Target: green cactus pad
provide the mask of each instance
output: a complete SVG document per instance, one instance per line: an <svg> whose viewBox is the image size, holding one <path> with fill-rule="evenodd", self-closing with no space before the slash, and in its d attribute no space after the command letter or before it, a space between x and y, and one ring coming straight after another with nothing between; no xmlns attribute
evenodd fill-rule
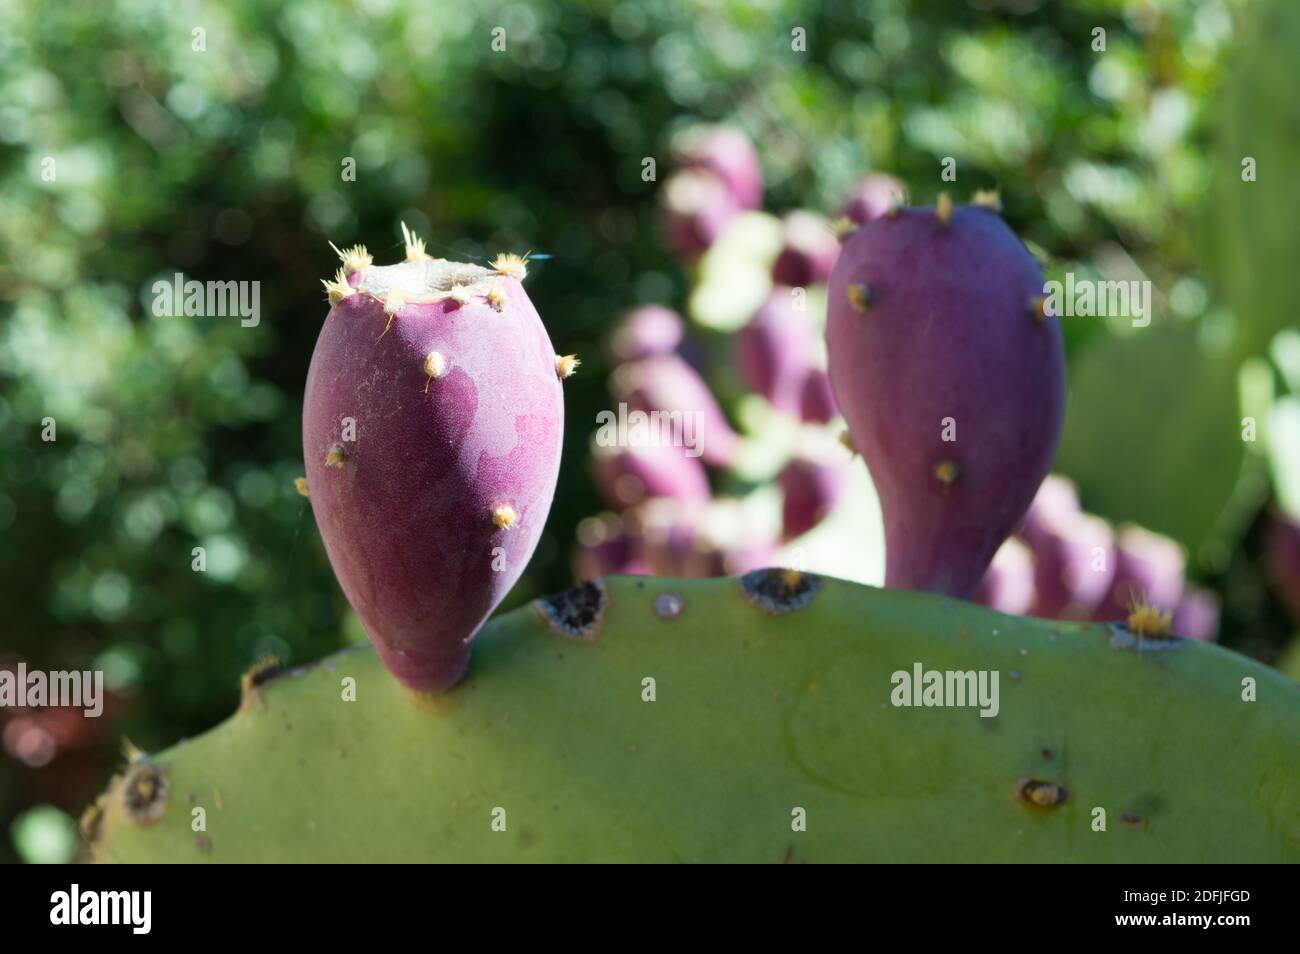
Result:
<svg viewBox="0 0 1300 954"><path fill-rule="evenodd" d="M1121 628L1007 617L960 601L763 570L739 580L615 578L500 616L480 633L467 679L445 696L413 698L385 671L369 647L346 651L305 669L247 679L241 710L216 729L155 756L135 759L85 819L98 861L237 861L1046 861L1101 862L1300 861L1300 686L1279 672L1211 644L1137 638ZM927 670L997 670L1000 712L988 719L976 707L894 707L891 673ZM1253 680L1257 701L1243 701L1243 680ZM1105 809L1105 831L1094 830L1097 808Z"/></svg>

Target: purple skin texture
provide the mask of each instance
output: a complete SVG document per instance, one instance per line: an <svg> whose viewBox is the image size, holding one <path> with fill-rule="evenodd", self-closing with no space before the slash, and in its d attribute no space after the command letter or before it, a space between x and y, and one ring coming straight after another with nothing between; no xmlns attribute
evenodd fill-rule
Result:
<svg viewBox="0 0 1300 954"><path fill-rule="evenodd" d="M1172 633L1186 638L1205 641L1213 641L1217 638L1220 615L1220 602L1213 592L1197 587L1188 586L1184 591L1182 596L1173 612L1171 629Z"/></svg>
<svg viewBox="0 0 1300 954"><path fill-rule="evenodd" d="M1032 533L1023 536L1034 557L1035 598L1029 612L1033 616L1050 619L1089 619L1111 592L1117 561L1114 534L1109 524L1099 518L1071 509L1052 511L1043 508L1038 513Z"/></svg>
<svg viewBox="0 0 1300 954"><path fill-rule="evenodd" d="M901 202L905 195L905 189L898 180L883 174L873 174L864 178L854 189L846 203L841 210L840 215L858 225L863 225L887 213L894 202Z"/></svg>
<svg viewBox="0 0 1300 954"><path fill-rule="evenodd" d="M612 336L611 353L617 362L633 361L656 355L675 352L682 343L684 335L684 321L678 313L669 308L658 305L646 305L635 309L625 316Z"/></svg>
<svg viewBox="0 0 1300 954"><path fill-rule="evenodd" d="M815 325L806 311L799 311L794 304L791 288L777 286L747 324L733 336L733 355L739 374L746 387L766 398L778 410L796 414L800 412L803 382L813 367L813 343L816 332Z"/></svg>
<svg viewBox="0 0 1300 954"><path fill-rule="evenodd" d="M806 423L827 424L839 414L828 374L820 368L812 368L805 378L800 390L800 416Z"/></svg>
<svg viewBox="0 0 1300 954"><path fill-rule="evenodd" d="M686 502L703 502L710 499L710 488L706 471L699 459L687 456L684 448L668 445L651 445L625 448L598 448L593 457L598 486L609 505L618 512L648 499L666 497Z"/></svg>
<svg viewBox="0 0 1300 954"><path fill-rule="evenodd" d="M519 577L538 542L556 487L563 426L563 400L555 353L542 322L515 275L522 275L522 262L500 271L424 258L388 267L371 266L367 265L330 293L336 303L323 323L310 364L303 406L304 458L311 503L333 570L386 666L406 686L419 692L440 692L455 684L467 667L472 637ZM418 299L443 293L454 279L464 302L448 297L417 304ZM443 357L437 378L426 372L432 351ZM415 279L444 268L435 282ZM486 291L493 290L501 310L489 303Z"/></svg>
<svg viewBox="0 0 1300 954"><path fill-rule="evenodd" d="M739 438L728 422L719 404L698 372L677 354L662 354L620 366L613 375L613 390L618 399L627 403L630 410L639 410L648 414L655 411L697 415L698 427L694 435L702 454L701 458L706 465L725 468L731 463L738 449Z"/></svg>
<svg viewBox="0 0 1300 954"><path fill-rule="evenodd" d="M1025 544L1014 538L1008 538L997 551L979 586L975 601L985 606L1010 615L1025 615L1029 610L1035 597L1034 562L1031 552Z"/></svg>
<svg viewBox="0 0 1300 954"><path fill-rule="evenodd" d="M738 206L743 209L758 209L762 203L763 189L762 169L757 153L748 137L737 128L723 125L711 126L694 126L679 135L674 144L674 152L677 162L681 165L708 172L722 181Z"/></svg>
<svg viewBox="0 0 1300 954"><path fill-rule="evenodd" d="M820 216L806 211L795 211L786 216L783 224L784 244L773 264L772 275L774 283L791 287L803 287L826 282L840 253L840 243L826 220Z"/></svg>
<svg viewBox="0 0 1300 954"><path fill-rule="evenodd" d="M1123 620L1129 615L1135 602L1139 600L1160 610L1172 612L1177 606L1184 589L1185 557L1181 548L1174 540L1133 525L1121 527L1117 537L1117 548L1114 579L1106 599L1093 615L1094 619L1102 621Z"/></svg>
<svg viewBox="0 0 1300 954"><path fill-rule="evenodd" d="M668 245L679 255L688 260L694 260L707 251L742 209L723 181L708 172L689 170L673 174L666 182L661 194L661 226Z"/></svg>
<svg viewBox="0 0 1300 954"><path fill-rule="evenodd" d="M1300 521L1279 510L1275 509L1270 515L1266 537L1266 562L1269 577L1278 596L1295 621L1300 624Z"/></svg>
<svg viewBox="0 0 1300 954"><path fill-rule="evenodd" d="M845 467L841 464L829 464L802 457L796 457L790 460L778 476L778 483L783 493L783 540L790 541L813 529L830 513L842 494L846 480Z"/></svg>
<svg viewBox="0 0 1300 954"><path fill-rule="evenodd" d="M973 205L956 208L941 200L938 209L902 209L869 222L848 237L830 280L827 335L829 371L838 406L877 486L885 529L887 586L947 594L966 599L973 596L997 548L1023 517L1056 452L1065 404L1065 365L1059 319L1042 315L1043 277L1031 254L994 211ZM955 423L955 440L944 441L945 418Z"/></svg>

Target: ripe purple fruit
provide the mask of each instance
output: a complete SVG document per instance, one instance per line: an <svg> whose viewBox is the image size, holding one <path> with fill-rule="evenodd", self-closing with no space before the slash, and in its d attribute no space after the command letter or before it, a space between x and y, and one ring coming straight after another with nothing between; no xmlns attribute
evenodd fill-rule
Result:
<svg viewBox="0 0 1300 954"><path fill-rule="evenodd" d="M684 333L684 322L680 315L671 309L660 305L646 305L637 308L627 314L612 335L610 350L616 362L632 361L651 356L676 351L683 341Z"/></svg>
<svg viewBox="0 0 1300 954"><path fill-rule="evenodd" d="M1037 510L1032 521L1027 520L1023 536L1034 556L1035 599L1029 612L1034 616L1052 619L1089 619L1110 593L1116 567L1114 532L1106 521L1073 509L1051 510L1039 503L1052 503L1050 490L1047 499L1041 492L1032 510Z"/></svg>
<svg viewBox="0 0 1300 954"><path fill-rule="evenodd" d="M591 580L608 575L651 575L641 555L641 541L633 528L617 514L606 513L582 521L577 528L578 548L575 558L575 571L579 580Z"/></svg>
<svg viewBox="0 0 1300 954"><path fill-rule="evenodd" d="M856 225L863 225L887 213L894 205L903 201L905 194L905 189L899 181L887 175L877 173L869 175L860 181L841 210L840 215Z"/></svg>
<svg viewBox="0 0 1300 954"><path fill-rule="evenodd" d="M734 335L733 352L740 377L748 388L766 398L779 410L796 414L800 412L803 384L813 365L815 326L810 316L796 307L790 288L776 287L747 324Z"/></svg>
<svg viewBox="0 0 1300 954"><path fill-rule="evenodd" d="M616 510L622 510L652 498L668 497L682 501L706 501L711 497L707 474L699 459L687 456L684 447L654 444L652 445L615 448L596 448L593 457L598 485L608 504Z"/></svg>
<svg viewBox="0 0 1300 954"><path fill-rule="evenodd" d="M789 461L778 476L778 483L783 493L782 530L783 539L790 540L800 536L817 526L831 511L841 496L847 478L846 469L841 462L823 462L805 457L795 457Z"/></svg>
<svg viewBox="0 0 1300 954"><path fill-rule="evenodd" d="M827 424L839 414L835 401L829 376L825 371L819 368L812 368L804 379L800 394L800 416L806 423Z"/></svg>
<svg viewBox="0 0 1300 954"><path fill-rule="evenodd" d="M1031 552L1025 544L1014 538L1008 538L997 551L978 588L975 601L998 611L1011 615L1025 615L1029 610L1035 597L1034 563Z"/></svg>
<svg viewBox="0 0 1300 954"><path fill-rule="evenodd" d="M650 414L660 412L660 420L681 431L687 441L697 441L702 460L710 466L727 467L738 450L739 438L728 422L719 404L698 372L679 355L670 353L657 355L620 366L612 376L612 388L616 398L627 403L630 409Z"/></svg>
<svg viewBox="0 0 1300 954"><path fill-rule="evenodd" d="M1125 525L1118 532L1114 579L1106 599L1094 614L1093 619L1112 620L1125 618L1138 600L1161 611L1172 612L1178 603L1184 589L1185 556L1179 544L1170 538L1133 525Z"/></svg>
<svg viewBox="0 0 1300 954"><path fill-rule="evenodd" d="M577 361L558 357L522 285L526 263L518 256L500 256L491 268L430 258L420 241L408 232L406 262L377 267L360 247L341 254L346 265L326 288L333 306L320 331L309 370L302 412L306 479L314 512L333 570L386 666L408 688L429 693L446 690L464 674L474 634L521 574L536 545L551 504L559 467L563 418L561 379Z"/></svg>
<svg viewBox="0 0 1300 954"><path fill-rule="evenodd" d="M886 585L971 597L1001 542L1019 522L1052 461L1060 434L1065 398L1065 362L1058 319L1043 314L1043 275L1027 249L990 206L953 207L943 196L936 209L900 209L867 223L848 237L830 280L827 335L830 374L838 406L876 484L886 528Z"/></svg>
<svg viewBox="0 0 1300 954"><path fill-rule="evenodd" d="M1080 512L1080 505L1076 486L1068 478L1050 473L1039 487L1025 515L1020 532L1032 546L1037 542L1042 533L1049 529L1056 518Z"/></svg>
<svg viewBox="0 0 1300 954"><path fill-rule="evenodd" d="M722 125L700 125L689 128L677 136L673 145L674 156L679 165L706 172L721 181L741 209L756 209L762 204L763 176L758 156L751 142L743 132L734 127Z"/></svg>
<svg viewBox="0 0 1300 954"><path fill-rule="evenodd" d="M1187 586L1172 614L1171 631L1175 634L1186 638L1213 642L1217 637L1219 627L1220 605L1218 598L1213 592L1199 587Z"/></svg>
<svg viewBox="0 0 1300 954"><path fill-rule="evenodd" d="M827 280L839 255L840 244L830 225L823 217L807 211L796 211L787 215L783 222L784 244L773 264L772 277L774 283L790 287L804 287Z"/></svg>
<svg viewBox="0 0 1300 954"><path fill-rule="evenodd" d="M665 183L661 195L661 222L666 241L676 253L689 260L697 258L713 244L742 208L735 197L722 180L707 171L687 170L672 175Z"/></svg>
<svg viewBox="0 0 1300 954"><path fill-rule="evenodd" d="M684 578L701 578L742 574L758 567L770 565L774 552L771 540L757 536L735 500L722 499L701 503L684 503L667 497L649 501L624 515L625 523L634 523L641 542L641 554L651 573L658 576Z"/></svg>

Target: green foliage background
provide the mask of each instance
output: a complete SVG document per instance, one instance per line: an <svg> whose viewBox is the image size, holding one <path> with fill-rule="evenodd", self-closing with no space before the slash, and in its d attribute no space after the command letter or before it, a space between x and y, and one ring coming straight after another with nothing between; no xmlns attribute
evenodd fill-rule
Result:
<svg viewBox="0 0 1300 954"><path fill-rule="evenodd" d="M1138 268L1157 288L1157 323L1146 338L1100 320L1066 323L1074 386L1061 469L1080 481L1088 509L1176 535L1193 552L1195 573L1226 597L1225 640L1271 660L1289 629L1260 581L1254 523L1269 490L1260 462L1243 459L1236 400L1240 316L1220 296L1205 254L1219 92L1249 22L1249 5L1225 0L971 0L456 2L369 0L64 3L0 0L0 512L0 662L24 658L32 668L104 668L115 698L105 719L67 731L55 760L36 769L0 752L0 820L41 802L75 813L102 784L123 733L146 750L204 730L233 708L239 674L266 651L297 664L335 649L351 629L307 505L298 495L301 386L325 306L319 282L338 264L328 244L366 243L380 262L400 257L399 220L417 229L435 254L481 261L502 249L550 253L530 271L529 290L558 348L585 358L565 392L569 418L560 492L538 554L506 606L571 583L569 553L576 521L600 508L584 465L589 425L607 403L601 338L620 312L641 301L682 305L691 278L658 237L654 183L641 181L642 157L658 156L663 178L671 133L694 119L735 121L757 141L768 181L767 207L830 210L862 171L884 168L907 181L917 202L933 201L942 156L958 159L957 195L1000 186L1007 219L1059 274L1121 277ZM234 318L154 317L151 284L181 271L187 278L261 281L262 323L246 329ZM191 571L192 547L206 547L208 572ZM807 53L791 51L791 29L806 29ZM507 51L491 50L493 28L506 28ZM344 157L356 159L356 182L341 181ZM57 441L40 439L44 418L56 420ZM1096 27L1106 29L1106 52L1091 49Z"/></svg>

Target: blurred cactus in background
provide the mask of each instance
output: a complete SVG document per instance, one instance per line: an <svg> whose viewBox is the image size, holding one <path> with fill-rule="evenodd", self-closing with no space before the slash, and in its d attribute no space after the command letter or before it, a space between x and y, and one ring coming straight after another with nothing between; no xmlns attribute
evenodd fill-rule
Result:
<svg viewBox="0 0 1300 954"><path fill-rule="evenodd" d="M1262 660L1300 669L1293 637L1300 615L1300 343L1281 283L1290 277L1297 142L1289 71L1298 19L1290 1L997 3L650 0L423 5L412 0L233 2L189 8L154 0L99 4L0 0L0 422L0 594L7 612L0 666L103 669L109 693L98 721L60 710L0 710L0 859L57 860L69 853L66 818L91 799L116 759L121 735L150 750L214 724L236 705L239 674L266 652L297 664L359 638L294 479L302 473L300 395L323 308L318 280L337 266L333 250L411 224L435 255L484 263L499 249L534 249L529 294L583 370L565 385L568 423L557 499L533 560L504 608L603 572L709 577L779 561L866 583L884 578L880 520L866 468L846 448L824 373L824 283L838 219L869 220L904 193L921 205L998 188L1005 217L1054 279L1149 280L1156 291L1151 327L1101 317L1064 319L1072 395L1056 470L1074 482L1080 502L1025 529L985 582L989 605L1042 615L1111 613L1125 583L1153 589L1183 624ZM633 410L703 411L700 450L592 445L602 414L622 404ZM175 277L260 283L260 321L158 313L153 285ZM1114 548L1105 587L1072 567L1095 547ZM1258 159L1257 180L1242 180L1243 158ZM792 50L793 29L806 31L806 51Z"/></svg>

